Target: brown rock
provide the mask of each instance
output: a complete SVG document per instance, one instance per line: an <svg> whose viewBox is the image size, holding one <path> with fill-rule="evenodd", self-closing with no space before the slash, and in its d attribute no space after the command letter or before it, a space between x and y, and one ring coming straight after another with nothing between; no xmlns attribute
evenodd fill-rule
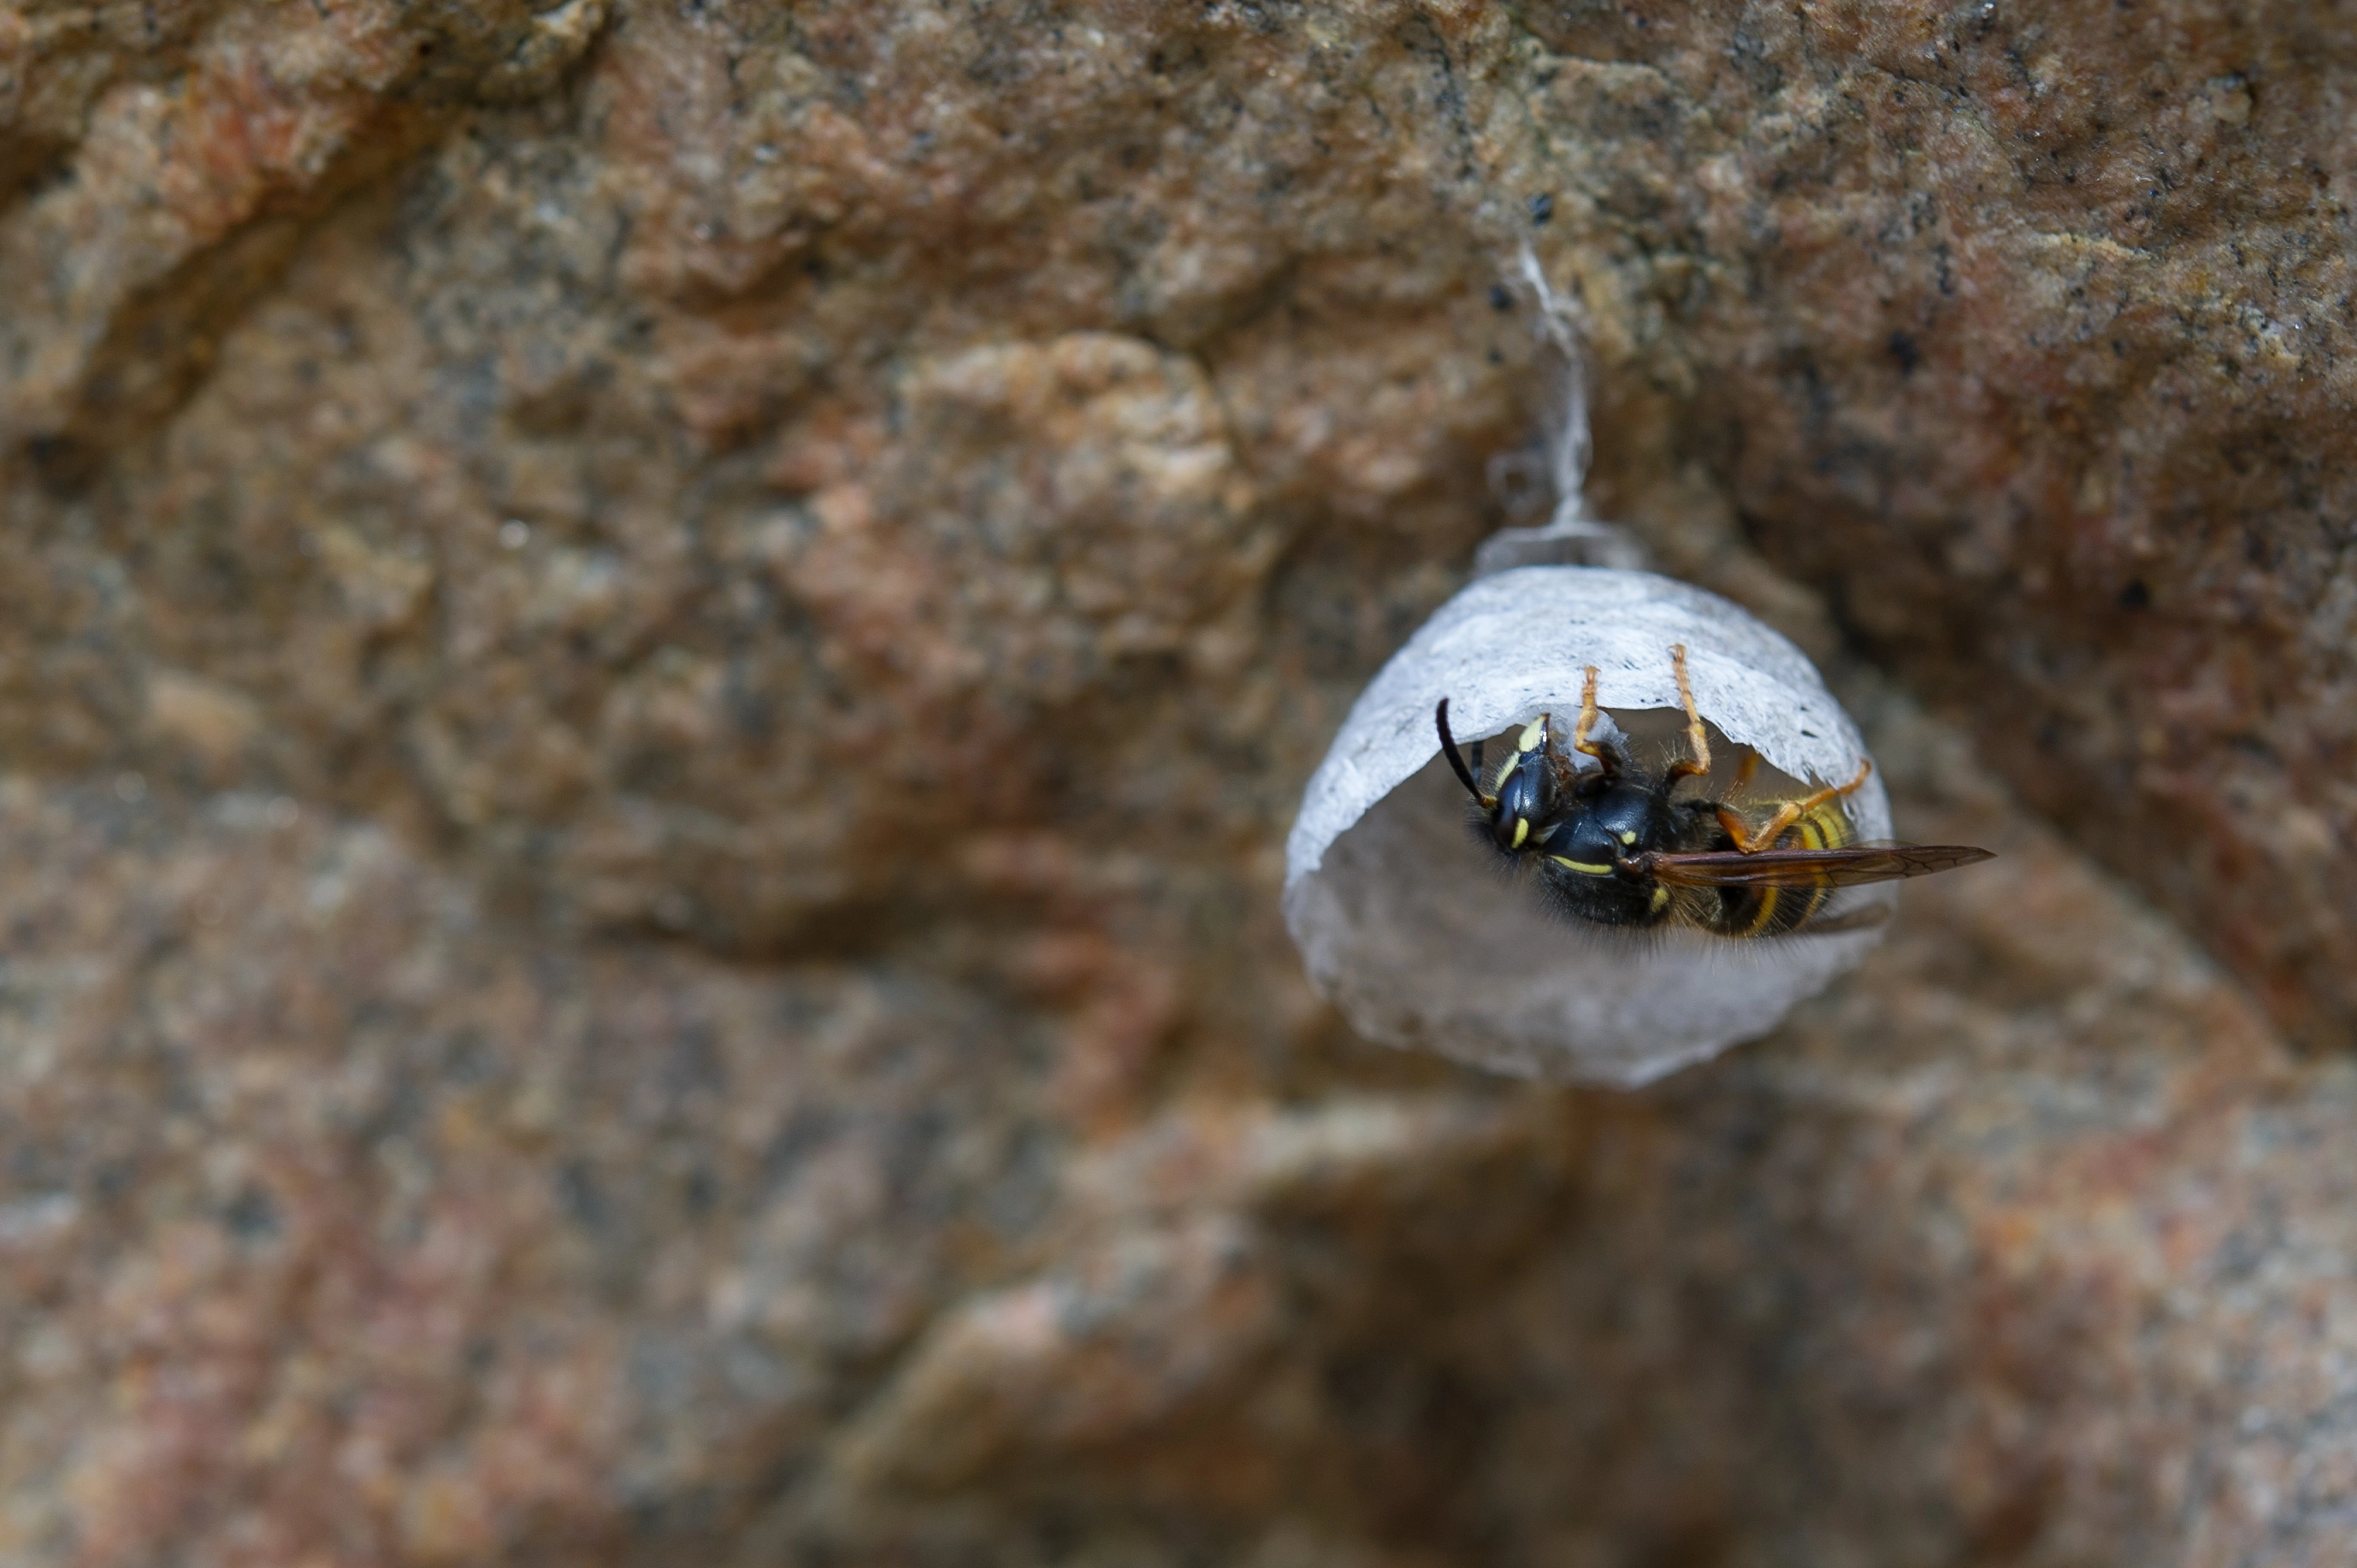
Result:
<svg viewBox="0 0 2357 1568"><path fill-rule="evenodd" d="M2252 1002L2074 846L2139 881L2302 1036L2336 1047L2356 1010L2340 480L2348 30L2329 11L1439 5L1134 6L245 5L0 7L0 1554L29 1564L782 1562L2303 1563L2334 1560L2349 1505L2349 1066L2285 1054ZM1992 843L1996 865L1925 884L1874 966L1758 1048L1633 1098L1525 1090L1358 1047L1308 996L1275 916L1275 843L1340 708L1505 515L1484 473L1532 442L1544 380L1502 276L1523 238L1587 302L1599 365L1598 494L1674 569L1743 599L1829 660L1869 721L1910 832ZM1977 757L1848 651L1862 648L1978 736ZM1984 761L2071 836L2021 817Z"/></svg>
<svg viewBox="0 0 2357 1568"><path fill-rule="evenodd" d="M2350 742L2337 520L2351 510L2326 456L2346 440L2347 129L2340 110L2352 44L2339 17L2300 6L2229 12L2201 5L2031 16L1921 5L1806 12L1553 5L1524 12L1556 62L1537 120L1579 147L1554 181L1611 316L1634 321L1629 359L1684 424L1672 442L1711 464L1770 556L1827 591L1847 628L1961 712L2029 798L2188 919L2298 1033L2337 1047L2357 1019L2357 915L2341 870L2357 818L2337 779Z"/></svg>

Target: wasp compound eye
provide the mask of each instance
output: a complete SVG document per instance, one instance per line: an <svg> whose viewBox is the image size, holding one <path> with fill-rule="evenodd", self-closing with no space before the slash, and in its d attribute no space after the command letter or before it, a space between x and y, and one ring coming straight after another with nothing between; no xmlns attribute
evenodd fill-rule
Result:
<svg viewBox="0 0 2357 1568"><path fill-rule="evenodd" d="M1867 919L1823 920L1806 934L1778 935L1830 905L1852 917L1887 912L1889 886L1784 890L1773 900L1731 885L1725 854L1695 854L1696 884L1672 895L1652 871L1711 828L1708 766L1646 768L1631 761L1609 712L1673 714L1804 786L1815 814L1769 834L1772 847L1822 822L1858 845L1889 838L1889 805L1856 729L1799 649L1724 598L1652 574L1595 567L1526 566L1479 578L1435 613L1362 693L1307 789L1288 842L1284 914L1313 982L1363 1036L1423 1047L1497 1070L1563 1079L1639 1084L1772 1029L1792 1006L1857 963L1880 935ZM1441 757L1441 735L1504 744L1487 752L1488 778ZM1555 905L1481 869L1501 854L1558 894ZM1468 842L1467 812L1478 810L1494 849ZM1546 736L1523 744L1541 714L1553 714ZM1769 940L1729 940L1750 925Z"/></svg>
<svg viewBox="0 0 2357 1568"><path fill-rule="evenodd" d="M1531 843L1534 830L1542 836L1548 811L1545 768L1546 759L1543 752L1519 753L1501 781L1495 808L1491 816L1491 832L1500 847L1510 852L1522 850Z"/></svg>

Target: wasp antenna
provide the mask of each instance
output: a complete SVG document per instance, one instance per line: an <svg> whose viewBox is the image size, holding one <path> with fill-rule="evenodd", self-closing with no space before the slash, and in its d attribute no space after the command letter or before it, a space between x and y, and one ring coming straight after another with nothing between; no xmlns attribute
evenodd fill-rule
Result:
<svg viewBox="0 0 2357 1568"><path fill-rule="evenodd" d="M1448 701L1445 696L1437 704L1435 714L1436 725L1443 755L1447 757L1454 772L1477 802L1486 809L1495 807L1495 799L1484 793L1463 760L1450 729L1448 717Z"/></svg>

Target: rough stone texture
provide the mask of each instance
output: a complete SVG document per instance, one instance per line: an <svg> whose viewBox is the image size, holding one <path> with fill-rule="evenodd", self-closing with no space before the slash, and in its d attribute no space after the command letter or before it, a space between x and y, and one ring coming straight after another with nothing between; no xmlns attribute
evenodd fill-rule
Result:
<svg viewBox="0 0 2357 1568"><path fill-rule="evenodd" d="M0 862L1 1555L29 1563L2325 1563L2343 1553L2357 1481L2350 1063L2287 1054L2263 1018L2333 1047L2357 1015L2343 478L2350 22L2330 8L1461 5L39 4L0 6ZM1587 301L1600 367L1598 495L1674 569L1746 603L1833 663L1892 777L1902 830L2005 850L1997 866L1926 884L1870 968L1759 1048L1630 1099L1512 1089L1354 1044L1308 998L1275 915L1282 830L1341 708L1502 518L1484 469L1530 441L1543 378L1501 276L1523 237ZM2136 878L2256 992L2255 1004L2075 847ZM1862 649L1979 739L1923 721L1844 650ZM2070 835L2014 812L1975 755Z"/></svg>
<svg viewBox="0 0 2357 1568"><path fill-rule="evenodd" d="M2357 1194L2336 1151L2357 1108L2357 1072L2338 1058L2300 1066L2183 940L2005 807L1951 736L1882 699L1874 736L1918 832L1989 842L2007 856L1985 875L1926 883L1888 949L1774 1041L1634 1097L1510 1087L1345 1041L1280 972L1256 1012L1166 1060L1152 1105L1109 1112L1106 1061L1167 1002L1080 929L1028 930L959 977L882 961L732 971L677 948L553 943L498 920L383 832L246 793L187 802L12 779L0 793L7 1161L0 1212L6 1401L0 1540L14 1561L104 1563L737 1562L2330 1563L2345 1545L2357 1325ZM1277 941L1265 871L1247 935Z"/></svg>
<svg viewBox="0 0 2357 1568"><path fill-rule="evenodd" d="M14 200L0 217L0 279L11 298L0 428L16 469L5 732L47 766L113 763L280 786L445 830L565 915L661 924L754 951L945 886L918 820L931 779L959 777L969 817L1183 814L1214 838L1254 830L1276 791L1236 800L1234 749L1261 750L1339 598L1457 558L1483 523L1481 463L1528 436L1528 334L1486 299L1518 235L1587 294L1603 367L1602 493L1652 527L1732 504L1772 557L1831 592L1837 621L1964 714L2028 796L2185 916L2295 1029L2323 1039L2357 1018L2345 576L2335 564L2345 179L2338 21L2309 5L2229 15L2190 5L2018 20L1981 8L1057 6L968 14L850 6L597 7L20 7L0 30Z"/></svg>
<svg viewBox="0 0 2357 1568"><path fill-rule="evenodd" d="M2349 483L2334 459L2352 435L2350 241L2357 152L2346 105L2357 34L2341 6L2162 5L2015 13L1985 6L1593 6L1571 3L1521 11L1546 48L1567 54L1535 114L1546 136L1577 143L1560 177L1593 204L1595 295L1608 317L1634 322L1629 351L1771 555L1829 592L1846 628L1962 712L2029 799L2169 904L2256 987L2279 1019L2317 1043L2340 1046L2357 1026L2352 693Z"/></svg>

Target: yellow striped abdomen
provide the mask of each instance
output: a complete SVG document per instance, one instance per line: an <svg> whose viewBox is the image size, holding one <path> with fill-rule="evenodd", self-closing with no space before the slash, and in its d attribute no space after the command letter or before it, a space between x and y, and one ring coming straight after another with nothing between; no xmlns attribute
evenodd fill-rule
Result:
<svg viewBox="0 0 2357 1568"><path fill-rule="evenodd" d="M1742 887L1719 889L1718 906L1706 921L1710 929L1722 935L1745 939L1786 934L1801 928L1821 912L1834 890L1829 881L1810 887ZM1828 800L1799 819L1776 838L1774 848L1827 849L1847 846L1855 836L1839 800Z"/></svg>

